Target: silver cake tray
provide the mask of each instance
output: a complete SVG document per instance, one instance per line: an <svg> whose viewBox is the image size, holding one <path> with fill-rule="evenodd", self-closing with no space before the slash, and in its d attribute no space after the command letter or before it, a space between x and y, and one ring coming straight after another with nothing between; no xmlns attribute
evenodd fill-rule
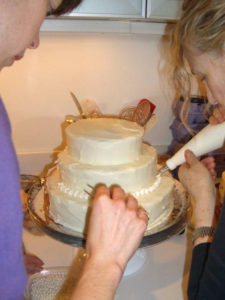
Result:
<svg viewBox="0 0 225 300"><path fill-rule="evenodd" d="M43 207L44 203L44 188L43 184L39 183L35 183L31 188L27 200L28 208L32 219L38 226L42 230L48 235L53 238L60 241L73 246L83 248L85 247L85 236L83 233L74 231L61 225L56 223L52 220L46 217ZM174 194L173 199L174 203L172 212L168 219L159 225L156 226L151 229L146 231L142 240L140 247L150 246L166 240L175 235L181 233L185 229L187 222L189 218L189 202L186 196L186 194L180 182L174 179L175 183Z"/></svg>

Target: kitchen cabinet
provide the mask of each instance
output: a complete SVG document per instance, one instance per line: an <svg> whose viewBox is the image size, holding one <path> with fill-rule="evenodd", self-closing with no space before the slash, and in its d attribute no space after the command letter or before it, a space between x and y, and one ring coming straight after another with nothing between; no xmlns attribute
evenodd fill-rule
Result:
<svg viewBox="0 0 225 300"><path fill-rule="evenodd" d="M116 18L139 19L144 21L149 20L173 20L179 17L180 12L182 4L182 0L113 0L84 0L78 8L74 10L70 13L65 16L70 17L77 17L102 18Z"/></svg>
<svg viewBox="0 0 225 300"><path fill-rule="evenodd" d="M178 18L180 14L182 7L182 0L149 0L147 1L146 18L147 18L151 20L157 19L158 20L174 20Z"/></svg>
<svg viewBox="0 0 225 300"><path fill-rule="evenodd" d="M182 0L103 0L84 0L79 7L73 10L73 11L58 18L50 17L45 20L41 28L41 31L63 32L102 32L137 33L164 34L166 25L168 22L172 22L178 17L181 10Z"/></svg>
<svg viewBox="0 0 225 300"><path fill-rule="evenodd" d="M146 0L90 0L85 0L79 5L80 6L70 13L66 15L69 17L79 17L112 18L145 18L146 12Z"/></svg>

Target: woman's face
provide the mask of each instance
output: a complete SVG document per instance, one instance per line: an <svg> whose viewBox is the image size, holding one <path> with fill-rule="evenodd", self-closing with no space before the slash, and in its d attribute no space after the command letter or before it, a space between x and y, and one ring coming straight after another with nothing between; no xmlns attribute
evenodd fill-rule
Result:
<svg viewBox="0 0 225 300"><path fill-rule="evenodd" d="M219 104L225 108L225 53L222 55L217 55L214 53L202 53L191 45L191 42L185 46L184 55L188 62L192 73L199 76L199 77L204 83L206 87L208 101L213 104Z"/></svg>
<svg viewBox="0 0 225 300"><path fill-rule="evenodd" d="M48 11L57 7L58 7L62 0L1 0L0 3L0 70L5 66L9 66L13 64L15 60L21 59L24 55L27 48L37 48L39 44L39 33L40 27Z"/></svg>

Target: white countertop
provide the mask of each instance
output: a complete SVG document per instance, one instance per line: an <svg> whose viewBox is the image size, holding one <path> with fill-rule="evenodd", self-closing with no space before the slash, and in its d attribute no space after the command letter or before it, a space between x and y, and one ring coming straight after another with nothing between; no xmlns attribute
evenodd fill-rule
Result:
<svg viewBox="0 0 225 300"><path fill-rule="evenodd" d="M138 251L129 263L116 294L115 300L162 300L169 299L178 300L187 299L186 294L186 290L188 278L188 272L190 264L191 248L190 235L188 230L187 232L173 237L166 241L160 243L156 245L144 248ZM45 263L44 268L63 266L70 266L78 252L77 248L64 244L45 235L40 236L36 236L25 230L24 231L24 242L27 252L35 254L41 258ZM132 267L138 269L140 263L143 265L137 271L132 273Z"/></svg>

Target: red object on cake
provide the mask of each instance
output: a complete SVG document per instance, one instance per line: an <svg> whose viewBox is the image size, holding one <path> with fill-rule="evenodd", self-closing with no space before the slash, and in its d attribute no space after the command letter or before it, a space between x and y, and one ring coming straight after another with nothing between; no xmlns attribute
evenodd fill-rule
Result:
<svg viewBox="0 0 225 300"><path fill-rule="evenodd" d="M150 101L147 99L141 99L138 104L134 111L133 116L133 120L137 122L139 124L143 126L147 123L155 109L156 106Z"/></svg>
<svg viewBox="0 0 225 300"><path fill-rule="evenodd" d="M156 107L155 104L153 104L150 100L143 98L145 99L140 100L138 104L138 107L140 105L144 105L142 104L148 102L150 106L151 115L153 113Z"/></svg>

